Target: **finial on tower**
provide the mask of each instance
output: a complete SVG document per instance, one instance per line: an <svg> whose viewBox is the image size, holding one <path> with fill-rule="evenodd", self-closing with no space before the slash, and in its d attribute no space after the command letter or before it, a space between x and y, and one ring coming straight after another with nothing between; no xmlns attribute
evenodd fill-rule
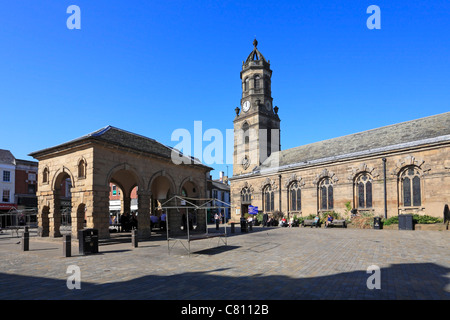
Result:
<svg viewBox="0 0 450 320"><path fill-rule="evenodd" d="M258 44L258 40L257 42L256 37L253 42L254 47L256 48Z"/></svg>

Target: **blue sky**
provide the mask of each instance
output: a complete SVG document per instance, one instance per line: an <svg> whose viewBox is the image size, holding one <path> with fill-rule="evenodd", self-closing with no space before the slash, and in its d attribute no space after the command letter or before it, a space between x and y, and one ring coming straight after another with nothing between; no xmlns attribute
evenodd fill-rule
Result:
<svg viewBox="0 0 450 320"><path fill-rule="evenodd" d="M178 143L171 140L172 131L182 128L193 131L195 121L202 121L203 131L213 127L221 130L232 129L234 110L240 104L241 86L239 75L243 61L252 50L255 35L259 43L258 48L272 64L272 94L281 119L281 143L283 149L450 111L450 2L441 0L427 1L201 1L105 1L97 0L19 1L3 2L0 14L0 71L1 149L9 149L18 158L31 160L29 153L65 142L110 125L153 138L167 145L174 146ZM81 8L81 30L70 30L66 27L67 7L73 4ZM366 22L370 15L365 11L372 4L381 8L381 30L368 30ZM225 165L212 165L215 179L219 170L228 171Z"/></svg>

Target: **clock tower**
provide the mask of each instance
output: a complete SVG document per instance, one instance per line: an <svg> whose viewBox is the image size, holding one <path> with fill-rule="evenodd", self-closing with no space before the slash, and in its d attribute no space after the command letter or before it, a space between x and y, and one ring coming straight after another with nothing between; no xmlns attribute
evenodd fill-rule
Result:
<svg viewBox="0 0 450 320"><path fill-rule="evenodd" d="M280 151L280 120L278 114L278 107L273 107L273 99L271 95L271 81L272 71L270 68L270 61L267 61L257 48L258 43L256 39L253 42L254 48L242 65L242 70L240 74L242 85L242 94L240 106L235 109L236 115L234 122L234 152L233 175L239 175L253 171L254 168L259 166L274 152Z"/></svg>

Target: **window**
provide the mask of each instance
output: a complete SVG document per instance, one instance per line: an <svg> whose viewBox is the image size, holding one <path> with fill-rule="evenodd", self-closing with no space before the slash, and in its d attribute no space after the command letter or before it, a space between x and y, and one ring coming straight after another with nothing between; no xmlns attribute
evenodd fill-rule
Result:
<svg viewBox="0 0 450 320"><path fill-rule="evenodd" d="M245 122L242 127L244 139L244 145L245 155L248 155L249 153L249 124L246 122Z"/></svg>
<svg viewBox="0 0 450 320"><path fill-rule="evenodd" d="M248 187L246 187L241 190L241 202L244 203L251 203L251 193Z"/></svg>
<svg viewBox="0 0 450 320"><path fill-rule="evenodd" d="M271 130L270 127L268 130L267 128L267 157L269 157L271 155L272 147Z"/></svg>
<svg viewBox="0 0 450 320"><path fill-rule="evenodd" d="M356 178L355 183L355 188L356 202L359 209L363 209L372 208L372 178L367 172L361 174Z"/></svg>
<svg viewBox="0 0 450 320"><path fill-rule="evenodd" d="M116 185L113 185L112 188L112 195L117 195L117 189Z"/></svg>
<svg viewBox="0 0 450 320"><path fill-rule="evenodd" d="M403 171L400 176L400 181L401 185L403 204L404 207L416 207L421 206L421 188L420 173L416 166L410 166Z"/></svg>
<svg viewBox="0 0 450 320"><path fill-rule="evenodd" d="M85 178L86 176L86 164L84 160L80 160L78 166L78 178Z"/></svg>
<svg viewBox="0 0 450 320"><path fill-rule="evenodd" d="M10 190L3 190L2 198L2 202L10 202Z"/></svg>
<svg viewBox="0 0 450 320"><path fill-rule="evenodd" d="M36 192L36 185L34 184L28 184L28 194L35 194Z"/></svg>
<svg viewBox="0 0 450 320"><path fill-rule="evenodd" d="M270 185L267 185L264 189L263 193L264 205L264 211L267 212L272 212L274 209L274 193Z"/></svg>
<svg viewBox="0 0 450 320"><path fill-rule="evenodd" d="M258 76L255 76L254 81L254 85L255 89L259 89L260 87L260 76L256 75Z"/></svg>
<svg viewBox="0 0 450 320"><path fill-rule="evenodd" d="M34 182L36 179L36 173L28 173L28 180Z"/></svg>
<svg viewBox="0 0 450 320"><path fill-rule="evenodd" d="M244 82L244 91L248 91L249 87L249 78L246 78Z"/></svg>
<svg viewBox="0 0 450 320"><path fill-rule="evenodd" d="M10 182L10 171L3 171L3 182Z"/></svg>
<svg viewBox="0 0 450 320"><path fill-rule="evenodd" d="M43 183L45 184L49 182L49 171L47 167L45 169L44 167L43 176Z"/></svg>
<svg viewBox="0 0 450 320"><path fill-rule="evenodd" d="M322 210L329 210L333 209L333 186L330 178L323 178L319 184L319 209Z"/></svg>
<svg viewBox="0 0 450 320"><path fill-rule="evenodd" d="M66 178L64 182L65 184L65 196L66 198L70 198L71 197L71 193L72 183L70 179L71 178L67 178L67 180Z"/></svg>
<svg viewBox="0 0 450 320"><path fill-rule="evenodd" d="M301 209L301 190L299 185L296 181L292 183L291 183L289 187L289 201L290 211L300 211Z"/></svg>

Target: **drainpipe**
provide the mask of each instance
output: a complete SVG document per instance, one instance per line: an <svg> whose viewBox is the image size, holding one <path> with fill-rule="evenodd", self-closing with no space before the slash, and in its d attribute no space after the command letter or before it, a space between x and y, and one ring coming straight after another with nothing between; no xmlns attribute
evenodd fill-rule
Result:
<svg viewBox="0 0 450 320"><path fill-rule="evenodd" d="M386 173L386 158L382 158L383 164L384 183L384 214L386 220L387 218L387 190Z"/></svg>
<svg viewBox="0 0 450 320"><path fill-rule="evenodd" d="M282 174L278 175L279 179L279 211L282 212L282 201L281 196L282 198L281 182L281 175Z"/></svg>

